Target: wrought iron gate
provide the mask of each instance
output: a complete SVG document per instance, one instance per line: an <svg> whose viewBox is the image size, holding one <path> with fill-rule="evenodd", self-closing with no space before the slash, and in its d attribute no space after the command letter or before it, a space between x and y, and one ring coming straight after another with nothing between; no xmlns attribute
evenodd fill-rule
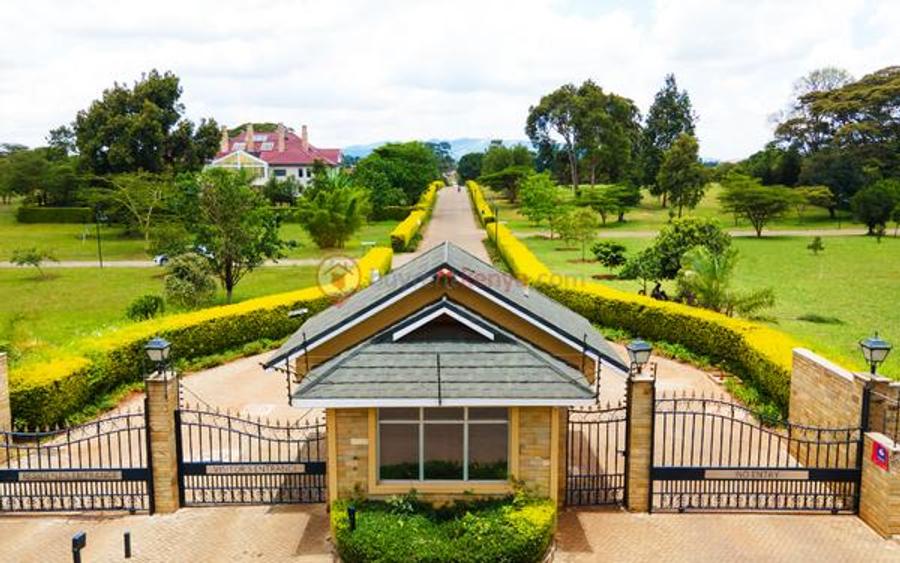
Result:
<svg viewBox="0 0 900 563"><path fill-rule="evenodd" d="M794 511L856 512L858 505L860 478L861 428L821 428L790 424L780 427L764 426L743 406L719 399L674 397L656 399L651 477L651 508L656 511Z"/></svg>
<svg viewBox="0 0 900 563"><path fill-rule="evenodd" d="M310 503L325 502L326 496L325 461L326 457L325 426L321 420L304 424L271 422L188 406L176 411L177 443L179 454L179 472L181 505Z"/></svg>
<svg viewBox="0 0 900 563"><path fill-rule="evenodd" d="M567 448L566 503L570 505L620 505L624 503L625 493L626 407L620 404L614 407L579 409L568 410Z"/></svg>
<svg viewBox="0 0 900 563"><path fill-rule="evenodd" d="M81 425L52 430L0 432L0 511L19 512L54 511L106 511L111 510L152 511L152 485L145 416L144 412L126 412Z"/></svg>

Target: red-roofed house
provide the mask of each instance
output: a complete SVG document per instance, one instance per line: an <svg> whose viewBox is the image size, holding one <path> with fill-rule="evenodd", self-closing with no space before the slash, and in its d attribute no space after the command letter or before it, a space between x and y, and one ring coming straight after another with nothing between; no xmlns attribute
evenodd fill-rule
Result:
<svg viewBox="0 0 900 563"><path fill-rule="evenodd" d="M312 178L312 167L317 160L329 167L336 167L340 165L342 157L341 150L336 148L324 149L315 147L309 144L307 126L303 125L299 136L291 129L279 124L274 132L255 133L252 123L247 125L246 129L233 138L229 136L227 128L223 127L220 150L209 166L250 170L256 177L255 184L262 184L272 177L283 179L293 177L305 186Z"/></svg>

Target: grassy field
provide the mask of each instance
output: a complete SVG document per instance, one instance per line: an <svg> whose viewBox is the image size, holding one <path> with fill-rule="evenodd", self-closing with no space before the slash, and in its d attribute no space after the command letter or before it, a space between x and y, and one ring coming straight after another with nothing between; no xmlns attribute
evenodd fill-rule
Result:
<svg viewBox="0 0 900 563"><path fill-rule="evenodd" d="M125 309L136 297L146 294L162 294L164 270L148 268L77 268L73 269L62 268L49 271L47 279L37 278L34 269L0 269L0 342L10 342L16 352L15 356L42 354L82 336L88 336L96 331L131 322L125 317ZM307 287L315 283L315 267L268 267L251 272L235 287L234 302L255 297ZM215 304L224 303L224 294L220 291Z"/></svg>
<svg viewBox="0 0 900 563"><path fill-rule="evenodd" d="M886 237L879 245L874 238L860 236L823 238L826 251L815 257L805 248L811 237L735 238L734 243L741 255L735 277L736 288L742 289L772 287L776 295L776 307L765 312L771 325L796 337L814 350L853 368L864 369L856 342L875 331L900 348L900 239ZM552 271L585 278L610 273L597 262L580 263L580 249L564 249L562 241L524 235L522 239ZM884 373L900 379L900 354L896 350L884 365ZM639 289L639 283L632 280L595 280L633 293ZM650 239L619 239L630 255L649 244ZM667 282L666 290L674 294L673 282Z"/></svg>
<svg viewBox="0 0 900 563"><path fill-rule="evenodd" d="M66 224L19 224L15 218L15 205L0 205L0 261L8 261L13 251L20 248L36 247L52 251L59 260L97 261L96 229L94 225ZM365 253L362 241L374 242L378 245L390 245L389 233L396 225L397 221L380 221L365 225L347 244L345 249L318 249L299 224L291 223L282 224L281 239L296 243L285 249L286 257L300 259L317 257L333 253L340 253L355 257ZM123 228L115 226L103 226L100 231L104 261L149 259L143 239L125 236Z"/></svg>
<svg viewBox="0 0 900 563"><path fill-rule="evenodd" d="M617 222L615 217L610 217L607 224L601 228L601 237L603 231L656 231L669 221L669 209L661 206L657 198L644 191L640 205L626 214L624 222ZM766 229L834 229L863 226L852 222L848 212L840 211L838 219L831 219L825 209L810 207L804 211L802 218L794 210L768 225ZM693 210L684 210L684 215L717 219L724 228L749 230L753 227L745 220L734 221L734 217L723 215L718 202L718 196L722 189L718 184L711 184L700 204ZM489 191L487 195L497 203L500 220L506 222L511 229L518 232L542 232L547 230L546 224L536 226L518 212L517 206Z"/></svg>

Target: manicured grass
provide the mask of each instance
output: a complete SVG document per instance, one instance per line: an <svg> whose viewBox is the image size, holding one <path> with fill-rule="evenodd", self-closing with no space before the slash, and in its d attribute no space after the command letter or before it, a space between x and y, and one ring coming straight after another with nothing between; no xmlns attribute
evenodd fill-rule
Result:
<svg viewBox="0 0 900 563"><path fill-rule="evenodd" d="M20 248L36 247L52 251L59 260L97 261L97 249L95 224L20 224L15 220L15 205L0 205L0 261L8 261L13 251ZM390 246L389 232L397 225L397 221L381 221L366 224L351 239L343 249L319 249L298 223L286 223L282 225L281 236L283 240L297 243L284 249L287 258L309 259L337 253L355 257L363 255L367 249L361 245L363 241L373 241L378 246ZM103 226L101 230L102 251L104 260L145 260L149 258L143 239L125 236L123 228L115 226Z"/></svg>
<svg viewBox="0 0 900 563"><path fill-rule="evenodd" d="M669 208L663 208L658 199L645 190L640 205L626 214L624 222L617 222L615 217L609 217L606 225L601 228L601 237L604 230L638 231L656 231L669 221ZM827 211L820 208L808 207L801 218L794 209L781 218L767 225L766 229L833 229L863 226L852 221L848 212L844 211L839 212L839 220L830 218ZM718 195L723 189L717 184L711 184L700 204L693 210L684 209L684 215L717 219L723 228L746 230L752 230L750 223L742 218L736 222L732 216L723 214L718 201ZM488 195L498 206L499 220L506 222L511 229L517 232L543 232L548 230L546 223L539 226L533 224L525 217L520 214L516 206L497 196L496 192L489 191Z"/></svg>
<svg viewBox="0 0 900 563"><path fill-rule="evenodd" d="M137 297L146 293L162 295L164 270L149 268L60 268L47 271L48 279L40 279L34 269L0 269L0 342L10 342L14 348L15 356L41 354L99 330L129 323L124 310ZM315 267L265 267L250 273L235 287L234 302L265 295L298 289L315 284ZM220 291L213 304L224 304L224 293ZM167 313L178 312L170 308Z"/></svg>
<svg viewBox="0 0 900 563"><path fill-rule="evenodd" d="M812 237L735 238L734 243L742 256L735 273L735 286L740 289L774 288L777 306L763 313L772 318L767 322L799 339L812 349L850 368L865 369L856 342L876 330L887 340L900 346L900 239L886 237L879 245L874 238L862 236L824 238L825 251L814 257L806 248ZM608 274L608 270L596 262L580 263L580 249L565 249L561 241L523 235L522 240L552 271L587 278L595 274ZM883 373L900 379L900 355L895 351L882 368ZM640 284L633 280L595 280L626 291L637 292ZM650 243L650 239L617 239L631 255ZM674 294L674 284L668 281L665 286L670 295Z"/></svg>

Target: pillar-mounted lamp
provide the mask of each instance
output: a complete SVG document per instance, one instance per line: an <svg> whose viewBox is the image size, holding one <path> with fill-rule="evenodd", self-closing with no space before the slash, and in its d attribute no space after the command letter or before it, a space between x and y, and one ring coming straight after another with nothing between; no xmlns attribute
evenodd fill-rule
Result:
<svg viewBox="0 0 900 563"><path fill-rule="evenodd" d="M891 344L880 338L876 331L874 336L862 340L858 343L866 361L869 365L871 374L876 374L877 366L885 360L892 348Z"/></svg>
<svg viewBox="0 0 900 563"><path fill-rule="evenodd" d="M626 348L632 365L636 370L639 375L642 371L643 367L649 362L652 350L652 346L647 342L641 339L636 339L627 344Z"/></svg>
<svg viewBox="0 0 900 563"><path fill-rule="evenodd" d="M162 374L165 368L169 358L171 344L168 341L160 337L156 337L147 342L144 348L150 360L156 365L157 373Z"/></svg>

